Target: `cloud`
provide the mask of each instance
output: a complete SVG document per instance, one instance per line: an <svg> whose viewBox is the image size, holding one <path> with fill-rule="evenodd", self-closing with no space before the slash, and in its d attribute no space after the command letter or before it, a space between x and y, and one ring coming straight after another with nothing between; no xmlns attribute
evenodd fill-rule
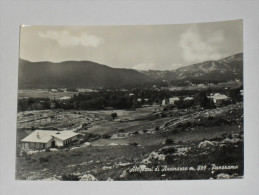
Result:
<svg viewBox="0 0 259 195"><path fill-rule="evenodd" d="M72 35L69 31L63 30L65 31L59 31L49 30L45 32L38 32L38 34L41 38L53 40L57 42L60 46L65 47L74 46L93 47L98 47L103 41L103 39L97 36L88 34L89 33L82 33L78 35Z"/></svg>
<svg viewBox="0 0 259 195"><path fill-rule="evenodd" d="M163 66L152 63L141 63L143 64L139 64L132 67L133 69L140 70L174 70L183 66L182 64L177 64L161 65Z"/></svg>
<svg viewBox="0 0 259 195"><path fill-rule="evenodd" d="M204 61L209 60L215 60L219 59L223 57L220 51L220 45L221 47L224 43L224 35L222 31L215 31L209 34L209 36L202 35L197 26L193 24L188 30L181 34L180 38L179 45L182 50L183 55L183 59L188 63L195 63Z"/></svg>

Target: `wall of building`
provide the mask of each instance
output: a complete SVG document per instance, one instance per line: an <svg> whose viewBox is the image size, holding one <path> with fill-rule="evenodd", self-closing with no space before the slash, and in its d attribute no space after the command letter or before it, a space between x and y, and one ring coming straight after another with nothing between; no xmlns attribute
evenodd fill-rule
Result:
<svg viewBox="0 0 259 195"><path fill-rule="evenodd" d="M77 135L71 138L73 142L74 141L77 140Z"/></svg>
<svg viewBox="0 0 259 195"><path fill-rule="evenodd" d="M47 148L51 147L51 143L53 139L50 140L50 141L46 143L45 148Z"/></svg>
<svg viewBox="0 0 259 195"><path fill-rule="evenodd" d="M21 148L26 150L31 149L46 149L44 148L49 147L51 146L51 141L49 145L50 146L46 146L48 145L44 143L30 142L22 142L21 144Z"/></svg>
<svg viewBox="0 0 259 195"><path fill-rule="evenodd" d="M61 140L55 137L54 136L55 145L58 147L65 145L63 144L65 143Z"/></svg>

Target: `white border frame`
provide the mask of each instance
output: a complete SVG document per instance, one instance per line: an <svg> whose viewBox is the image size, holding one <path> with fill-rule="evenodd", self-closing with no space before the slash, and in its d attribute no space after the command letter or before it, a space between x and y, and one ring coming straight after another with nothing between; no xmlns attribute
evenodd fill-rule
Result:
<svg viewBox="0 0 259 195"><path fill-rule="evenodd" d="M190 1L112 1L54 0L8 0L0 0L0 105L0 194L35 194L71 194L75 193L92 194L259 194L259 122L258 118L259 98L258 88L259 78L258 74L259 60L259 1L237 1L218 1L214 0L204 1L195 0ZM15 150L16 128L17 94L18 70L19 42L19 25L23 24L32 25L95 25L168 24L194 23L220 21L243 18L244 30L244 73L245 121L244 125L245 139L245 170L244 179L228 180L157 181L117 182L54 182L32 181L15 181Z"/></svg>

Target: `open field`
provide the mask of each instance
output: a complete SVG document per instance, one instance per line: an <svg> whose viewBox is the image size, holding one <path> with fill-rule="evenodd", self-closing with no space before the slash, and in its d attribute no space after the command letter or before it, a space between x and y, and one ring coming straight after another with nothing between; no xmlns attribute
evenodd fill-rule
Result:
<svg viewBox="0 0 259 195"><path fill-rule="evenodd" d="M59 92L53 93L49 91L46 89L27 89L25 90L18 90L18 98L31 98L29 97L36 98L47 98L54 99L54 98L58 99L62 97L67 96L71 97L75 94L78 94L78 92L68 92L70 91L64 92Z"/></svg>
<svg viewBox="0 0 259 195"><path fill-rule="evenodd" d="M18 112L17 142L35 129L71 130L81 133L84 139L69 146L53 151L32 151L26 154L17 150L16 179L40 180L44 179L51 180L78 180L86 177L90 180L141 180L174 179L214 179L227 177L238 178L243 175L243 107L241 103L215 109L207 110L176 110L161 112L154 112L154 107L150 107L133 110L103 110L99 111L49 110ZM113 121L110 114L115 111L119 116ZM225 168L221 166L230 166Z"/></svg>

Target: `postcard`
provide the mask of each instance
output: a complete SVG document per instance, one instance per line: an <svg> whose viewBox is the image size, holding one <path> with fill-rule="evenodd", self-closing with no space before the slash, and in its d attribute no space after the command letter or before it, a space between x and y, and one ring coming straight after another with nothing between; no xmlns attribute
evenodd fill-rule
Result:
<svg viewBox="0 0 259 195"><path fill-rule="evenodd" d="M22 25L20 29L20 57L19 62L16 158L16 180L102 181L157 180L186 180L243 178L244 171L243 84L243 20L232 20L218 22L183 24L115 26L38 26Z"/></svg>

